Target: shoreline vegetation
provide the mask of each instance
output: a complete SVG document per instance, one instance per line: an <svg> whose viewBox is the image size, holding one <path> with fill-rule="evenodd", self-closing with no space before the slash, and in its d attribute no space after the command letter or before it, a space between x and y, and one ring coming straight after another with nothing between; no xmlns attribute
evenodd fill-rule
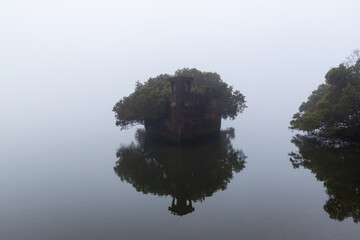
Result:
<svg viewBox="0 0 360 240"><path fill-rule="evenodd" d="M352 142L360 142L360 50L355 50L351 56L347 58L347 62L341 64L337 67L330 69L325 76L325 83L319 85L317 89L313 91L306 101L301 104L298 112L294 114L289 128L293 130L299 130L305 132L309 135L328 138L339 139Z"/></svg>

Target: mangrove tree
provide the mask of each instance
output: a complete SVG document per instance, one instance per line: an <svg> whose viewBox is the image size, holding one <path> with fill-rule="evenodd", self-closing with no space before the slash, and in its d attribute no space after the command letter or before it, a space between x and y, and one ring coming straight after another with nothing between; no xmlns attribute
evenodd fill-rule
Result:
<svg viewBox="0 0 360 240"><path fill-rule="evenodd" d="M338 66L328 71L325 77L326 81L322 84L309 96L307 101L302 103L297 113L293 115L293 119L290 123L290 128L307 132L314 135L326 137L334 137L343 139L360 141L360 64L359 51L354 51L353 55L347 63L343 63Z"/></svg>
<svg viewBox="0 0 360 240"><path fill-rule="evenodd" d="M209 88L215 90L217 93L217 103L222 119L233 119L246 108L244 95L240 93L240 91L234 89L221 79L220 75L214 72L204 72L194 69L184 68L176 71L173 75L167 74L162 74L150 79L143 83L137 81L134 92L128 96L123 98L116 103L113 109L116 119L116 125L121 127L123 129L138 124L145 125L145 121L152 121L162 119L166 117L167 106L169 98L169 95L172 91L171 85L168 80L172 77L189 77L193 79L191 86L191 92L199 94L204 94Z"/></svg>

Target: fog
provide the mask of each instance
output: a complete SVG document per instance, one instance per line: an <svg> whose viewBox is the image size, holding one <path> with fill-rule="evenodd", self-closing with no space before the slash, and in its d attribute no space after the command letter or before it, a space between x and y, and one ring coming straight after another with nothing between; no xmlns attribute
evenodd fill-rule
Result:
<svg viewBox="0 0 360 240"><path fill-rule="evenodd" d="M13 151L20 147L39 144L39 140L49 143L69 142L89 138L126 138L115 127L112 108L116 101L133 92L136 80L143 81L163 73L173 73L177 69L186 67L219 73L223 80L242 92L246 97L248 108L234 121L239 123L241 130L250 129L249 125L258 126L271 123L271 128L287 133L288 124L298 107L318 85L324 81L324 76L331 67L335 67L350 55L353 49L359 48L360 31L356 30L360 24L358 13L359 1L228 1L100 1L5 1L0 2L0 141L3 151ZM253 127L248 137L258 138L262 133L255 134ZM225 122L224 126L235 124Z"/></svg>
<svg viewBox="0 0 360 240"><path fill-rule="evenodd" d="M143 81L162 73L172 73L178 68L193 67L203 71L214 71L220 74L223 80L241 91L246 97L250 112L261 115L286 113L287 120L317 85L323 82L325 73L343 61L359 45L360 33L357 29L360 23L358 12L360 5L358 1L187 1L30 1L5 1L0 2L0 84L1 132L9 134L8 124L16 122L20 128L26 126L26 118L37 118L39 126L48 123L58 125L65 121L72 121L76 118L81 118L83 125L95 121L98 115L112 115L111 108L118 99L131 93L137 80ZM257 109L261 104L269 111L259 113Z"/></svg>
<svg viewBox="0 0 360 240"><path fill-rule="evenodd" d="M226 0L174 1L110 1L60 0L49 1L1 0L0 6L0 168L4 171L0 176L1 204L0 239L58 239L71 238L104 239L116 236L149 237L156 239L166 231L167 237L176 232L179 239L197 236L238 238L239 234L255 239L324 239L359 236L358 228L350 220L340 223L331 220L321 207L327 198L323 187L309 171L292 169L288 154L295 147L289 142L293 133L288 130L289 122L299 106L324 79L327 71L343 62L352 51L359 48L360 2L356 0L234 1ZM115 155L120 144L128 145L134 137L135 129L121 132L115 125L113 106L119 99L133 92L136 80L143 82L162 73L171 73L185 67L219 73L224 81L245 94L248 108L232 122L224 121L221 128L235 127L237 137L233 140L234 149L243 150L247 158L245 168L229 184L229 189L206 200L204 204L195 204L196 212L185 220L173 217L166 211L170 200L147 196L135 191L131 185L121 182L114 173ZM140 222L143 232L136 228ZM258 226L265 227L258 232Z"/></svg>

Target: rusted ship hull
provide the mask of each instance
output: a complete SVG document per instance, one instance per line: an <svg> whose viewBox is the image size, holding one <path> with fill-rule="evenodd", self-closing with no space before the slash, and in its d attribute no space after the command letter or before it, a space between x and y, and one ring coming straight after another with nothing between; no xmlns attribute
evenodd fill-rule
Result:
<svg viewBox="0 0 360 240"><path fill-rule="evenodd" d="M213 90L209 89L203 94L190 93L190 86L191 78L179 77L170 80L171 82L173 91L169 96L169 100L167 108L167 117L156 121L146 122L145 125L146 132L151 136L167 140L173 143L180 144L197 138L204 135L219 133L221 125L221 116L218 110L216 100L217 94Z"/></svg>

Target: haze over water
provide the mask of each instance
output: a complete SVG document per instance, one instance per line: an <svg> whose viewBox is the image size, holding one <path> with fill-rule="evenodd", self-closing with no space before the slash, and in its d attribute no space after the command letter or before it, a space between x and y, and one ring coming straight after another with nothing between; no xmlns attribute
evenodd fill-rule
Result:
<svg viewBox="0 0 360 240"><path fill-rule="evenodd" d="M359 45L359 1L250 1L246 2L228 1L78 1L36 1L1 1L0 6L0 144L0 239L11 239L195 239L360 239L360 229L351 216L343 221L331 219L323 207L329 198L322 181L317 180L315 170L293 167L288 154L300 150L290 141L296 133L288 130L289 122L299 106L318 85L324 82L324 76L329 69L338 65ZM235 135L229 146L244 153L246 162L241 170L232 172L224 190L218 189L201 201L193 202L194 211L180 217L172 214L168 209L172 202L172 195L160 196L138 192L128 181L122 181L114 170L118 158L116 154L121 146L137 144L135 137L137 127L126 131L116 128L112 107L119 99L133 92L136 80L144 81L161 73L171 73L184 66L219 73L224 81L241 91L246 97L248 108L233 121L222 121L222 130L234 127Z"/></svg>

